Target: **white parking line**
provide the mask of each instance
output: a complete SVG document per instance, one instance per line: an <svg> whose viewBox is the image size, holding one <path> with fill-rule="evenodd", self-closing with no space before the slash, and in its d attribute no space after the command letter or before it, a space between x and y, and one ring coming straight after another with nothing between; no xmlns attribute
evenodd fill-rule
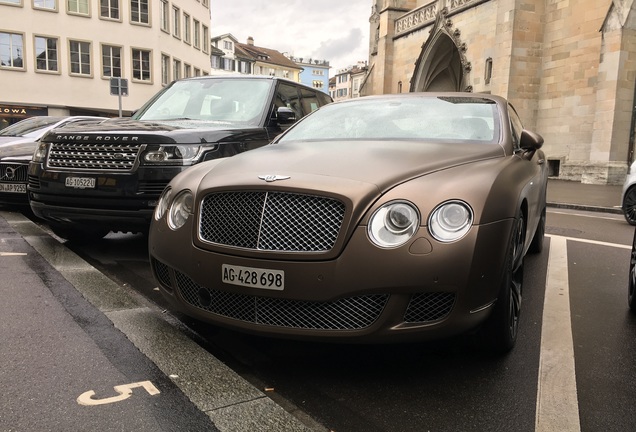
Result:
<svg viewBox="0 0 636 432"><path fill-rule="evenodd" d="M536 412L535 432L580 432L580 425L577 394L574 353L570 312L567 248L567 237L551 236L544 305Z"/></svg>

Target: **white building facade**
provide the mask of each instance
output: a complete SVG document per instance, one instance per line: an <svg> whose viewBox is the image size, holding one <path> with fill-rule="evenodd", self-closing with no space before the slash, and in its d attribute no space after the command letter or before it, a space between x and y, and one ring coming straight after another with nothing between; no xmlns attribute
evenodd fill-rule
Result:
<svg viewBox="0 0 636 432"><path fill-rule="evenodd" d="M128 95L122 98L122 109L127 113L137 109L153 95L173 80L184 77L210 74L210 17L209 0L0 0L0 78L2 85L0 96L0 127L34 115L105 114L115 115L118 111L118 97L110 95L110 78L127 79Z"/></svg>

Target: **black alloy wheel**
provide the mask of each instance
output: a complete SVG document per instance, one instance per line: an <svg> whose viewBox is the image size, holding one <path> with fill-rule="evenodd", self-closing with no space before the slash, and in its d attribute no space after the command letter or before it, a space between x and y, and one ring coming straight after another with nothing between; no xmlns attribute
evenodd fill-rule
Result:
<svg viewBox="0 0 636 432"><path fill-rule="evenodd" d="M635 231L632 247L631 254L629 271L628 290L628 304L632 312L636 313L636 254L636 229Z"/></svg>
<svg viewBox="0 0 636 432"><path fill-rule="evenodd" d="M622 210L625 218L627 222L631 225L636 226L636 185L629 188L624 197L622 205Z"/></svg>
<svg viewBox="0 0 636 432"><path fill-rule="evenodd" d="M491 351L498 354L504 354L510 351L515 345L518 333L519 319L521 310L524 262L524 250L526 223L523 213L519 211L512 230L505 263L505 269L502 278L498 297L491 315L481 329L482 339Z"/></svg>

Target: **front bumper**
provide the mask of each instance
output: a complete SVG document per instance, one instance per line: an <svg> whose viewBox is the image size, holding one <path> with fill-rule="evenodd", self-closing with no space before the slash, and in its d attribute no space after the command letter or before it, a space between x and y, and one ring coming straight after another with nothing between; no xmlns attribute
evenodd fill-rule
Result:
<svg viewBox="0 0 636 432"><path fill-rule="evenodd" d="M163 224L153 223L150 230L149 249L152 269L164 295L175 308L197 319L239 330L263 335L293 338L381 342L436 339L463 333L475 328L487 318L498 293L512 220L505 220L496 223L473 227L465 238L455 243L441 244L431 239L424 227L405 247L394 249L381 249L371 245L364 227L357 228L343 251L335 259L322 261L310 256L290 254L288 259L266 259L241 257L238 250L205 250L192 245L187 225L177 232L167 230ZM281 291L230 285L222 282L222 264L285 271L285 288Z"/></svg>

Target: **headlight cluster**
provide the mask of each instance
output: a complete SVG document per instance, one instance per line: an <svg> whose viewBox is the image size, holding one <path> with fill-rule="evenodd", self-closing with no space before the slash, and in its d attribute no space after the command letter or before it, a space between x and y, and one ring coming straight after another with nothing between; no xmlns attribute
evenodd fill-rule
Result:
<svg viewBox="0 0 636 432"><path fill-rule="evenodd" d="M197 162L202 152L207 149L209 150L213 150L214 146L211 147L199 145L188 144L186 145L163 145L157 148L148 150L143 156L143 160L145 164L172 165L191 165Z"/></svg>
<svg viewBox="0 0 636 432"><path fill-rule="evenodd" d="M167 222L169 227L174 230L181 228L186 222L192 213L194 206L194 198L192 193L188 190L184 190L179 193L174 198L172 198L174 194L171 188L167 188L162 194L155 209L154 216L155 220L159 220L167 214Z"/></svg>
<svg viewBox="0 0 636 432"><path fill-rule="evenodd" d="M373 243L382 248L393 248L401 246L410 240L420 226L420 213L415 205L406 201L392 201L377 209L371 217L368 227L368 234ZM473 222L473 212L469 205L463 201L453 200L441 204L434 209L428 220L429 231L436 240L446 243L458 240L468 232Z"/></svg>
<svg viewBox="0 0 636 432"><path fill-rule="evenodd" d="M41 141L40 141L35 150L33 155L32 160L39 163L44 162L46 156L47 148L47 144Z"/></svg>

